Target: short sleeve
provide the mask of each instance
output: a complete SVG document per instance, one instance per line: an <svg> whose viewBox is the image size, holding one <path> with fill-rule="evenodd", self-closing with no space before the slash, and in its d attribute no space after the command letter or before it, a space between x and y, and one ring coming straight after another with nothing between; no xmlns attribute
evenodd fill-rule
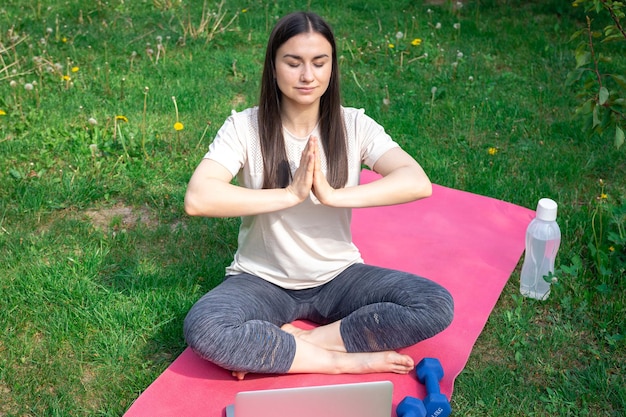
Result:
<svg viewBox="0 0 626 417"><path fill-rule="evenodd" d="M347 120L351 119L348 129L352 129L359 145L361 162L371 169L382 155L388 151L399 146L386 132L384 128L370 117L366 115L363 109L349 109Z"/></svg>
<svg viewBox="0 0 626 417"><path fill-rule="evenodd" d="M227 119L219 130L215 138L209 147L209 149L203 158L213 160L224 166L233 176L237 175L244 165L246 161L247 151L247 131L243 131L239 126L237 119L243 116L240 112L237 114L233 114Z"/></svg>

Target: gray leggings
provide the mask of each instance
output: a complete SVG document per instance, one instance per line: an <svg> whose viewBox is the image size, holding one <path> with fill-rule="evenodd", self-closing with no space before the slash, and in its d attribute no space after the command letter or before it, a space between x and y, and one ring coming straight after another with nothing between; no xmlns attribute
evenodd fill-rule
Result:
<svg viewBox="0 0 626 417"><path fill-rule="evenodd" d="M184 335L189 346L200 356L228 370L261 373L286 373L291 367L296 348L294 336L281 330L279 326L297 319L305 319L322 325L341 320L340 332L348 352L359 352L393 350L409 346L431 337L445 329L453 319L453 299L447 290L432 281L408 273L362 264L354 264L325 285L305 290L286 290L253 275L245 274L228 276L222 283L206 294L192 307L184 321Z"/></svg>

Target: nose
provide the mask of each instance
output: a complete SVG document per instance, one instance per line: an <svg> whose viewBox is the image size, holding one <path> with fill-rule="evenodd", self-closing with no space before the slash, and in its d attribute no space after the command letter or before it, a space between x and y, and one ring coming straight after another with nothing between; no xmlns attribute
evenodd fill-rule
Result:
<svg viewBox="0 0 626 417"><path fill-rule="evenodd" d="M309 82L313 81L313 72L311 66L312 65L303 65L302 67L303 69L301 75L301 81L305 82Z"/></svg>

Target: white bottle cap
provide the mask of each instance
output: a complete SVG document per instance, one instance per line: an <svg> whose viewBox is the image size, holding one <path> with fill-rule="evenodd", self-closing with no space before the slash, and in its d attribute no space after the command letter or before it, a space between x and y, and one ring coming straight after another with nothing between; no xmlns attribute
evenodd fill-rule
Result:
<svg viewBox="0 0 626 417"><path fill-rule="evenodd" d="M558 206L556 202L551 199L547 198L541 198L538 203L536 213L536 218L545 221L552 221L556 220L557 216L557 212Z"/></svg>

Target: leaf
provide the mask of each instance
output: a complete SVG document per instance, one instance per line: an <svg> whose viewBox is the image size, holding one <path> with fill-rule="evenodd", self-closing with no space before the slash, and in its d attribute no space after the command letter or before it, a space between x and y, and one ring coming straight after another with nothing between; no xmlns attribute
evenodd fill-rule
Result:
<svg viewBox="0 0 626 417"><path fill-rule="evenodd" d="M586 51L576 51L575 57L576 59L576 68L579 68L590 63L591 56L590 52Z"/></svg>
<svg viewBox="0 0 626 417"><path fill-rule="evenodd" d="M594 109L594 104L595 104L594 100L590 99L589 99L576 109L576 112L583 115L590 114L591 114Z"/></svg>
<svg viewBox="0 0 626 417"><path fill-rule="evenodd" d="M604 105L606 103L609 98L610 94L608 89L604 86L600 88L599 95L599 103L600 105Z"/></svg>
<svg viewBox="0 0 626 417"><path fill-rule="evenodd" d="M12 169L9 170L9 174L15 179L19 179L18 180L23 178L22 174L18 171L12 168Z"/></svg>
<svg viewBox="0 0 626 417"><path fill-rule="evenodd" d="M619 41L624 39L623 35L619 34L615 34L608 36L607 36L600 42L605 43L606 43L614 41Z"/></svg>
<svg viewBox="0 0 626 417"><path fill-rule="evenodd" d="M599 125L601 123L599 115L599 106L595 106L592 113L593 117L593 120L592 129Z"/></svg>
<svg viewBox="0 0 626 417"><path fill-rule="evenodd" d="M625 139L625 135L623 130L619 127L621 126L616 126L615 141L615 147L619 149L624 143Z"/></svg>
<svg viewBox="0 0 626 417"><path fill-rule="evenodd" d="M572 85L579 80L584 72L584 69L580 68L577 69L569 72L566 79L565 84L568 86Z"/></svg>
<svg viewBox="0 0 626 417"><path fill-rule="evenodd" d="M626 76L619 75L613 74L608 74L617 84L626 89Z"/></svg>

